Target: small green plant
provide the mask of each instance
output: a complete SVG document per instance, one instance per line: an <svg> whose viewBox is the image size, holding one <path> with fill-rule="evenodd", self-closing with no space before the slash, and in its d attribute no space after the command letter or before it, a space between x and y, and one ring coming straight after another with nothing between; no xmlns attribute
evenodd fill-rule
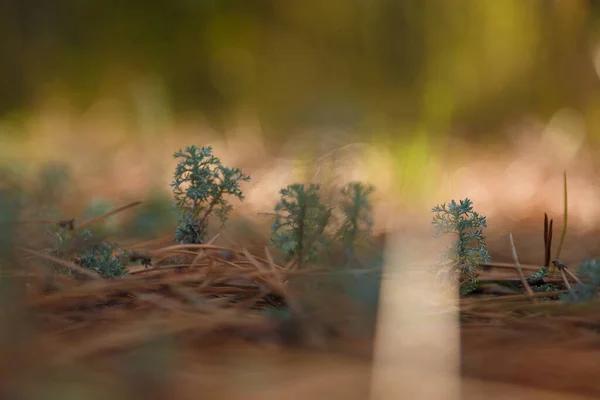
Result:
<svg viewBox="0 0 600 400"><path fill-rule="evenodd" d="M78 259L80 265L95 271L105 278L115 278L123 276L127 274L127 271L125 267L126 263L129 258L129 253L114 244L106 242L100 242L89 247Z"/></svg>
<svg viewBox="0 0 600 400"><path fill-rule="evenodd" d="M192 145L181 151L175 153L174 157L180 159L175 169L173 183L171 184L176 202L176 206L180 212L180 217L178 227L176 231L176 240L183 244L200 244L205 238L209 220L212 214L216 214L222 224L226 223L229 214L233 207L226 199L229 194L243 201L244 197L239 185L241 181L249 181L251 177L242 173L241 169L225 167L217 157L212 154L211 146L199 148Z"/></svg>
<svg viewBox="0 0 600 400"><path fill-rule="evenodd" d="M557 285L547 284L543 282L548 276L548 272L549 274L548 268L544 266L540 270L533 273L526 279L528 283L534 292L549 292L557 290Z"/></svg>
<svg viewBox="0 0 600 400"><path fill-rule="evenodd" d="M372 205L370 201L370 196L374 190L374 186L366 185L360 182L352 182L341 188L340 192L341 196L340 204L343 220L338 232L339 237L343 245L346 264L354 259L356 246L362 240L369 237L373 228Z"/></svg>
<svg viewBox="0 0 600 400"><path fill-rule="evenodd" d="M572 303L589 302L598 298L598 289L600 285L600 259L596 259L592 260L585 260L581 265L577 272L577 276L583 283L578 283L567 293L561 296L561 300Z"/></svg>
<svg viewBox="0 0 600 400"><path fill-rule="evenodd" d="M52 239L52 245L51 250L54 255L63 259L70 260L74 260L83 267L88 268L97 272L104 277L114 278L128 274L125 266L129 256L127 252L121 249L115 244L102 241L94 240L92 234L89 230L76 228L67 225L63 226L60 224L53 224L48 226L46 232ZM70 269L60 266L54 266L54 270L59 273L70 274L74 274Z"/></svg>
<svg viewBox="0 0 600 400"><path fill-rule="evenodd" d="M48 226L47 231L47 235L51 237L51 252L57 257L68 260L74 260L83 267L88 268L97 272L104 277L114 278L122 276L127 273L125 266L129 256L127 252L121 249L115 244L110 243L103 241L94 240L92 233L86 229L80 229L67 225L59 224L53 224ZM78 275L67 268L55 265L54 270L59 273L74 275Z"/></svg>
<svg viewBox="0 0 600 400"><path fill-rule="evenodd" d="M296 258L298 268L302 268L307 263L313 261L319 250L328 245L329 240L325 234L325 230L331 217L331 208L322 203L319 196L320 185L312 184L306 187L302 184L293 184L281 190L281 198L274 208L276 219L272 226L272 236L271 241L279 251L287 255L288 259Z"/></svg>
<svg viewBox="0 0 600 400"><path fill-rule="evenodd" d="M470 293L478 287L477 274L477 268L479 264L491 260L486 248L485 237L483 233L483 228L487 227L486 217L474 212L471 200L467 198L458 202L452 200L449 204L444 203L433 208L434 215L432 222L437 231L437 236L448 234L455 234L458 240L446 250L445 256L460 272L466 275L467 281L460 286L463 293Z"/></svg>

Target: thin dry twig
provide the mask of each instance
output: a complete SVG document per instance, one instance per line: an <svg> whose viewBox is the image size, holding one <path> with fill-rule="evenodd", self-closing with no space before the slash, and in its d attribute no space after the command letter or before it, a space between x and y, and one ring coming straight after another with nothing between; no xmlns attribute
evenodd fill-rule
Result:
<svg viewBox="0 0 600 400"><path fill-rule="evenodd" d="M571 290L571 286L569 282L565 273L564 269L560 268L562 269L559 269L560 273L564 283L568 290Z"/></svg>
<svg viewBox="0 0 600 400"><path fill-rule="evenodd" d="M156 246L160 245L165 246L166 242L173 242L174 240L173 235L166 235L161 237L138 243L135 244L127 247L128 250L134 250L147 249Z"/></svg>
<svg viewBox="0 0 600 400"><path fill-rule="evenodd" d="M485 303L492 303L496 302L501 303L505 302L516 301L529 300L532 296L528 295L506 295L508 296L495 297L476 299L465 299L460 301L461 307L466 306L474 306ZM561 294L568 292L567 290L560 290L562 291L542 292L534 292L533 297L538 298L543 298L559 296Z"/></svg>
<svg viewBox="0 0 600 400"><path fill-rule="evenodd" d="M194 268L200 260L206 257L206 251L201 250L198 254L193 260L190 266L190 268ZM218 232L217 235L216 235L206 243L208 245L212 245L220 235Z"/></svg>
<svg viewBox="0 0 600 400"><path fill-rule="evenodd" d="M565 272L573 279L577 282L577 283L582 284L582 281L574 274L567 268L565 268Z"/></svg>
<svg viewBox="0 0 600 400"><path fill-rule="evenodd" d="M32 255L51 261L67 268L73 271L80 273L89 277L97 280L102 278L99 274L93 271L79 266L73 263L50 255L34 250L26 248L19 246L16 247L23 252Z"/></svg>
<svg viewBox="0 0 600 400"><path fill-rule="evenodd" d="M484 268L488 268L509 269L514 269L514 264L512 263L481 263L480 266ZM521 267L522 270L527 270L536 271L540 270L541 266L529 265L522 264Z"/></svg>
<svg viewBox="0 0 600 400"><path fill-rule="evenodd" d="M236 255L241 256L245 256L244 251L235 251L231 249L226 247L213 245L203 244L179 244L165 247L157 250L152 251L151 254L154 257L163 256L171 252L176 251L182 251L186 249L201 249L206 250L225 251L230 252ZM253 256L254 259L263 263L267 263L268 261L257 256ZM282 270L288 269L286 267L282 267L274 263L275 268Z"/></svg>
<svg viewBox="0 0 600 400"><path fill-rule="evenodd" d="M79 228L84 228L92 224L96 223L109 217L117 214L124 211L142 204L142 201L136 201L117 208L99 216L91 218L83 222L79 226Z"/></svg>
<svg viewBox="0 0 600 400"><path fill-rule="evenodd" d="M526 290L528 294L532 299L533 302L536 302L536 300L533 296L534 293L527 281L521 269L512 233L513 232L509 233L509 237L511 245L512 254L515 264L515 268L516 268L522 283Z"/></svg>

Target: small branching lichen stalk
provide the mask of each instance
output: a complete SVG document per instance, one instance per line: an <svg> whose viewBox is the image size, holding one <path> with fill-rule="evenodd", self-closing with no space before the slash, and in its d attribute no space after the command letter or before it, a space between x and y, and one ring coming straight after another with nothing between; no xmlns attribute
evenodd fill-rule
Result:
<svg viewBox="0 0 600 400"><path fill-rule="evenodd" d="M244 197L239 185L243 181L249 181L251 177L242 173L241 169L225 167L217 156L213 156L211 146L199 148L193 145L175 153L174 157L180 159L175 170L172 186L177 208L180 212L180 219L176 234L176 240L183 244L200 244L205 238L209 219L214 213L224 225L233 207L227 200L227 196L233 196L243 201Z"/></svg>
<svg viewBox="0 0 600 400"><path fill-rule="evenodd" d="M491 260L486 248L485 237L483 233L483 228L487 227L486 217L474 212L471 200L467 198L458 202L452 200L449 204L444 203L433 208L434 216L432 222L437 231L437 236L448 234L455 234L457 238L453 245L446 250L445 257L466 276L468 280L462 288L463 292L467 293L473 291L478 286L477 277L477 268L479 264Z"/></svg>
<svg viewBox="0 0 600 400"><path fill-rule="evenodd" d="M320 248L327 245L329 241L325 234L325 230L331 217L331 208L322 203L319 196L320 185L312 184L306 188L303 184L293 184L281 190L281 198L274 208L276 219L272 226L272 234L271 241L277 249L288 256L288 261L296 257L298 269L303 267L307 263L313 260Z"/></svg>

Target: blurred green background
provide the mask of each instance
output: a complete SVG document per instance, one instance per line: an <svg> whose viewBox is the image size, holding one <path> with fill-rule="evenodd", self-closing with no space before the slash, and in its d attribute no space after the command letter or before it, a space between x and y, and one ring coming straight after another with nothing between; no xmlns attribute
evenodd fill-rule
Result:
<svg viewBox="0 0 600 400"><path fill-rule="evenodd" d="M419 204L428 203L446 175L453 176L452 158L461 166L489 154L513 156L517 134L535 134L555 118L565 141L577 142L576 148L594 152L600 140L600 2L585 0L401 0L152 0L140 1L58 0L0 0L0 161L24 169L33 162L58 161L75 165L75 180L85 182L84 191L106 197L151 186L165 188L172 172L172 153L187 144L212 145L225 162L245 167L254 176L258 174L248 166L271 161L278 156L315 158L347 143L366 142L388 153L371 155L372 176L390 175L388 186ZM546 159L561 151L561 143L543 154ZM581 170L580 166L562 164L557 169Z"/></svg>
<svg viewBox="0 0 600 400"><path fill-rule="evenodd" d="M138 104L135 97L159 93L175 119L201 114L217 132L227 130L233 114L249 109L258 116L264 135L272 141L304 129L327 127L341 128L360 136L394 139L400 135L432 138L448 134L468 136L469 140L495 139L502 128L527 114L546 119L562 107L569 107L584 113L592 139L597 138L600 121L600 88L594 62L599 30L600 2L580 0L511 0L493 1L471 0L450 1L444 0L147 0L143 1L55 0L1 0L0 7L0 112L2 135L26 135L29 131L19 128L49 99L57 96L82 113L101 97L118 100L123 113L134 118Z"/></svg>

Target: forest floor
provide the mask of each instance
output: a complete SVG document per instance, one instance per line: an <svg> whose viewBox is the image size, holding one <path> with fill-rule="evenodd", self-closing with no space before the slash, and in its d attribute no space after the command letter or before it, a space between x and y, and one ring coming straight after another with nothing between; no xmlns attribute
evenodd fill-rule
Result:
<svg viewBox="0 0 600 400"><path fill-rule="evenodd" d="M191 267L132 267L128 277L110 281L93 278L80 280L65 276L54 276L52 293L41 291L49 276L35 269L24 269L19 276L27 281L26 290L13 297L11 330L5 333L1 360L3 398L66 398L67 392L79 398L224 399L316 398L367 399L372 391L374 337L345 335L342 327L334 332L336 314L352 315L355 309L334 296L320 301L329 303L329 313L316 318L300 317L301 311L289 318L269 318L264 311L281 305L293 309L303 300L283 282L302 273L274 263L263 245L254 241L244 248L231 249L232 257L223 257L223 248L209 243L193 250L205 254ZM461 398L591 399L600 397L600 382L596 364L600 354L600 307L596 302L575 306L553 301L533 301L525 295L489 294L460 300L460 342ZM480 273L481 279L518 279L509 251L499 234L489 233L490 249L499 267L490 266ZM517 239L524 268L543 257L538 230L537 239L530 228L507 227ZM150 253L154 259L190 251L182 247L169 245L171 238L167 237L129 247ZM571 236L566 244L587 245L585 252L594 252L593 234L582 237ZM19 262L31 263L42 253L30 253ZM398 370L398 380L410 375Z"/></svg>

